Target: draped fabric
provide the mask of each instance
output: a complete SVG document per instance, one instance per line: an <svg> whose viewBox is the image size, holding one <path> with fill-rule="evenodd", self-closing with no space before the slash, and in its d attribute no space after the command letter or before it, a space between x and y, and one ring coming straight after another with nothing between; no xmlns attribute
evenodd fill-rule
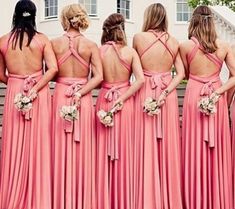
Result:
<svg viewBox="0 0 235 209"><path fill-rule="evenodd" d="M231 209L233 204L232 189L231 150L231 141L226 94L221 96L217 104L217 112L213 115L208 116L201 113L198 108L198 102L203 95L209 95L213 89L218 89L221 85L218 73L217 73L209 77L201 77L190 75L186 90L184 101L183 112L182 137L182 161L183 165L184 193L184 207L187 209Z"/></svg>
<svg viewBox="0 0 235 209"><path fill-rule="evenodd" d="M143 105L146 98L151 97L157 99L162 91L165 89L171 80L171 73L156 73L148 71L144 71L145 77L145 84L135 96L135 110L134 129L135 135L134 139L135 145L135 156L134 171L135 175L134 188L135 196L134 194L135 209L182 209L181 186L181 175L180 142L179 124L178 105L177 95L175 90L168 95L163 106L161 108L161 112L155 116L150 116L143 112Z"/></svg>
<svg viewBox="0 0 235 209"><path fill-rule="evenodd" d="M95 134L95 125L94 110L91 93L84 95L81 99L77 120L73 121L66 121L60 117L60 110L63 105L72 105L73 94L81 88L87 81L87 79L74 78L58 77L53 99L53 144L54 149L53 152L54 169L53 178L53 208L58 209L91 209L96 208L95 203Z"/></svg>
<svg viewBox="0 0 235 209"><path fill-rule="evenodd" d="M134 176L133 169L133 141L134 137L133 128L133 112L133 96L126 101L124 103L122 110L114 114L114 127L105 127L96 117L97 131L97 195L97 209L134 209L133 204L133 180ZM104 82L102 86L98 98L96 105L96 112L101 109L108 111L111 109L117 95L122 95L129 87L129 82L109 83Z"/></svg>
<svg viewBox="0 0 235 209"><path fill-rule="evenodd" d="M14 98L17 93L27 93L32 87L41 77L41 72L39 72L29 76L22 76L9 74L8 82L5 100L3 121L2 140L2 150L0 176L0 209L51 209L52 205L51 194L52 194L51 185L51 157L50 153L51 147L50 129L51 111L51 98L48 86L44 87L38 94L38 96L33 102L33 107L28 113L24 115L15 108L14 103Z"/></svg>

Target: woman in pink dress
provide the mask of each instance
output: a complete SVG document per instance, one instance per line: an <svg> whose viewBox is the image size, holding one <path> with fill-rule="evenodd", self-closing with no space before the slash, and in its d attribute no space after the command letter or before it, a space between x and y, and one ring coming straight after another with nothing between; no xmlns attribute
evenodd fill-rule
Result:
<svg viewBox="0 0 235 209"><path fill-rule="evenodd" d="M111 127L105 127L97 117L97 189L97 209L133 209L133 192L134 187L133 182L134 175L133 168L134 122L134 101L133 95L142 85L144 81L144 77L142 72L141 63L135 50L126 45L126 38L124 28L124 17L120 14L112 14L104 21L103 28L101 53L102 59L104 79L97 101L96 108L96 112L102 109L105 111L110 111L112 107L116 107L121 104L121 110L115 113L113 119L115 124ZM132 73L133 73L136 79L131 85L129 81Z"/></svg>
<svg viewBox="0 0 235 209"><path fill-rule="evenodd" d="M226 97L226 91L235 85L235 61L231 49L228 45L217 38L211 10L206 6L199 6L194 10L189 27L189 40L185 42L180 46L180 50L184 65L186 69L188 80L184 101L183 112L182 137L182 157L184 186L183 184L184 206L187 209L229 209L233 208L232 183L231 154L231 139L229 126L228 107ZM200 112L198 106L201 98L210 98L212 106L214 105L217 109L215 113L208 112L207 114ZM222 85L219 75L222 65L225 60L231 74L230 79Z"/></svg>
<svg viewBox="0 0 235 209"><path fill-rule="evenodd" d="M182 61L178 52L179 45L176 39L167 32L167 18L165 9L159 2L151 5L146 9L145 14L143 28L143 32L139 33L135 35L133 44L139 55L144 70L145 80L145 86L136 94L135 101L135 157L135 178L135 207L138 209L182 209L181 186L180 140L179 127L179 121L177 93L175 89L184 76L184 69ZM156 99L161 107L159 114L152 116L146 114L143 110L143 105L147 97ZM174 64L176 71L176 75L172 79L172 67Z"/></svg>
<svg viewBox="0 0 235 209"><path fill-rule="evenodd" d="M50 42L44 34L36 32L35 23L36 8L33 2L26 0L21 0L16 5L11 32L5 35L0 38L1 53L0 72L0 80L7 84L7 88L5 100L2 135L2 147L0 177L0 209L52 209L51 191L51 156L50 152L51 144L50 140L51 110L51 97L47 83L53 78L57 71L56 59L51 46ZM16 102L15 97L18 93L25 95L25 103L32 101L32 109L24 111L18 111L14 102ZM43 76L43 60L45 61L48 69Z"/></svg>
<svg viewBox="0 0 235 209"><path fill-rule="evenodd" d="M235 99L234 101L235 86L228 91L228 96L227 94L228 100L228 104L230 107L231 126L232 146L232 166L233 176L232 174L233 182L233 203L235 208ZM235 45L233 45L232 48L233 54L235 60Z"/></svg>
<svg viewBox="0 0 235 209"><path fill-rule="evenodd" d="M72 4L63 8L61 15L61 22L66 33L62 36L53 40L52 43L58 62L59 71L56 80L56 86L53 97L53 142L54 152L53 159L54 163L53 186L53 207L56 209L90 209L96 208L95 201L95 149L95 123L94 110L91 91L102 81L102 65L98 48L95 43L89 40L81 34L81 30L87 29L89 25L87 12L78 4ZM73 106L77 112L77 119L66 120L61 116L62 106ZM92 69L92 79L87 79Z"/></svg>

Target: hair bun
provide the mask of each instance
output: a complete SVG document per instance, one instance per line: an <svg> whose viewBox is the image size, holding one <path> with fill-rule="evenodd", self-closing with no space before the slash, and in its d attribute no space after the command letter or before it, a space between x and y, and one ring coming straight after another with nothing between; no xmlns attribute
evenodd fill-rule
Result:
<svg viewBox="0 0 235 209"><path fill-rule="evenodd" d="M84 30L88 28L89 26L89 20L88 15L86 11L81 5L77 4L72 4L63 8L62 12L61 13L61 23L64 29L64 30L68 30L71 27L79 31L80 30Z"/></svg>

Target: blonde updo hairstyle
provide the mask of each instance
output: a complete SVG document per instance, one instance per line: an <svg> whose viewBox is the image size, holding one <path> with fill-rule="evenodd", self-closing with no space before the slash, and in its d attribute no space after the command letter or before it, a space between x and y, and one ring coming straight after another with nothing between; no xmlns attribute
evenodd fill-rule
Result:
<svg viewBox="0 0 235 209"><path fill-rule="evenodd" d="M102 45L109 41L114 41L112 42L118 43L123 45L127 45L127 41L125 31L125 20L122 14L116 13L109 15L108 17L104 22L102 27L103 31L101 39L101 43Z"/></svg>
<svg viewBox="0 0 235 209"><path fill-rule="evenodd" d="M64 30L64 31L68 31L71 28L73 28L79 31L81 30L85 30L88 28L89 24L89 20L88 15L85 9L82 5L78 4L72 4L63 8L62 12L61 13L61 23Z"/></svg>

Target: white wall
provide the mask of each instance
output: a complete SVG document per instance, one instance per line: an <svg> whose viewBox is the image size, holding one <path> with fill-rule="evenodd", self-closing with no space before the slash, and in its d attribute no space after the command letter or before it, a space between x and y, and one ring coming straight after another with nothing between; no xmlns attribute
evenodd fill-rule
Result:
<svg viewBox="0 0 235 209"><path fill-rule="evenodd" d="M144 11L149 4L158 2L162 3L167 9L168 16L169 22L169 31L179 40L184 40L188 37L186 36L187 30L187 24L176 24L175 17L176 6L173 0L136 0L132 0L132 16L131 20L126 20L126 31L129 45L131 44L133 35L138 32L141 31ZM97 10L98 16L91 18L91 24L88 30L84 34L89 38L93 40L99 44L102 31L102 24L106 17L112 13L116 12L116 0L97 0L97 4L98 6ZM41 32L46 33L51 39L64 33L60 23L59 18L51 20L43 20L43 0L33 0L37 7L37 29ZM10 30L11 26L12 17L15 5L18 0L11 0L3 1L0 2L1 24L0 31L0 35L6 33ZM59 15L62 8L66 5L77 2L77 0L58 0L59 8Z"/></svg>

